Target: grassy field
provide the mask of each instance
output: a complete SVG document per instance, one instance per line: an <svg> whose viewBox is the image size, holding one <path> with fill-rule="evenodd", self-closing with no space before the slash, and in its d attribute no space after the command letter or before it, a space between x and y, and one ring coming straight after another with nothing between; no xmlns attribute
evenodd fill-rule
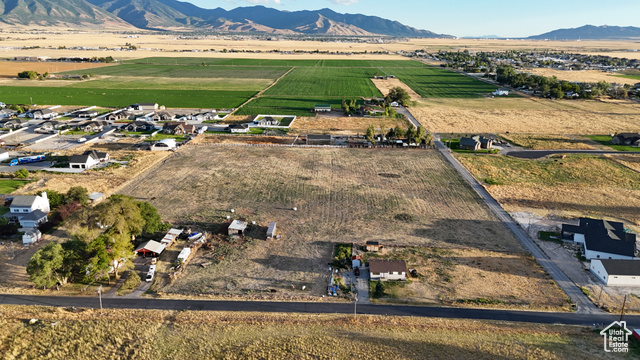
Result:
<svg viewBox="0 0 640 360"><path fill-rule="evenodd" d="M413 68L393 69L393 74L424 98L471 98L485 96L496 90L496 86L485 83L475 79L458 74L454 72L436 67L429 67L425 68Z"/></svg>
<svg viewBox="0 0 640 360"><path fill-rule="evenodd" d="M637 210L640 205L640 174L608 158L582 155L568 155L565 159L555 158L536 160L525 160L501 156L478 156L459 155L459 159L473 174L478 179L488 184L488 191L509 211L534 211L561 216L578 216L582 215L605 216L640 224L640 215Z"/></svg>
<svg viewBox="0 0 640 360"><path fill-rule="evenodd" d="M503 98L457 99L431 98L418 101L419 105L411 108L412 114L430 131L445 133L477 133L542 134L608 134L618 132L633 132L640 131L640 124L637 120L640 115L640 104L634 101L610 100L589 101L585 100L564 100L556 101L534 98Z"/></svg>
<svg viewBox="0 0 640 360"><path fill-rule="evenodd" d="M405 248L389 248L381 253L365 253L365 261L376 258L405 260L408 268L417 269L418 278L411 278L405 282L388 282L386 288L385 295L377 298L373 301L387 303L432 304L458 306L488 306L496 308L507 308L520 307L531 310L535 309L559 311L568 311L570 307L567 297L555 284L530 255L516 254L507 254L477 249L449 249L409 247Z"/></svg>
<svg viewBox="0 0 640 360"><path fill-rule="evenodd" d="M32 103L41 104L74 105L94 105L112 107L123 107L138 102L156 102L167 107L186 108L232 108L237 107L254 95L256 91L227 91L219 90L215 91L197 90L163 90L141 89L103 89L97 88L89 89L66 87L59 88L54 91L44 87L11 86L0 88L0 95L5 102L27 104Z"/></svg>
<svg viewBox="0 0 640 360"><path fill-rule="evenodd" d="M306 116L308 117L317 115L312 109L318 104L330 104L333 109L340 109L342 98L329 99L320 97L314 98L280 97L259 97L254 99L235 112L236 115L249 115L270 114L287 115Z"/></svg>
<svg viewBox="0 0 640 360"><path fill-rule="evenodd" d="M237 91L259 91L265 88L272 83L273 79L230 78L194 78L140 77L112 76L103 76L93 79L79 82L75 81L64 81L74 88L91 88L114 89L144 89L167 90L214 90ZM63 81L56 81L56 83L62 83ZM54 83L50 81L46 83Z"/></svg>
<svg viewBox="0 0 640 360"><path fill-rule="evenodd" d="M365 151L353 149L307 149L186 146L144 177L129 184L120 192L152 202L166 221L215 231L227 221L228 209L235 208L235 215L257 223L249 240L236 243L220 243L231 250L221 261L205 269L198 265L218 255L203 251L170 287L158 286L156 291L189 294L259 294L270 289L276 289L276 296L319 296L326 291L327 263L330 257L332 243L374 240L389 244L402 244L451 248L464 247L479 248L496 251L523 252L521 246L483 204L477 196L437 152L390 150ZM276 221L282 238L268 242L262 241L269 221ZM304 284L306 291L299 291Z"/></svg>
<svg viewBox="0 0 640 360"><path fill-rule="evenodd" d="M616 145L611 142L612 138L610 135L588 135L584 136L596 142L607 146L619 151L635 151L640 152L640 147L631 146L623 145Z"/></svg>
<svg viewBox="0 0 640 360"><path fill-rule="evenodd" d="M29 183L32 181L28 180L6 179L0 179L0 194L9 194L18 189L24 185Z"/></svg>
<svg viewBox="0 0 640 360"><path fill-rule="evenodd" d="M276 79L290 69L286 67L272 67L250 66L237 67L231 66L205 66L161 65L133 64L124 64L120 65L91 69L91 74L96 75L103 75L129 77L149 77L172 78L229 78L236 79L240 78L251 79ZM76 74L80 75L87 74L87 70L80 70L63 72L62 74Z"/></svg>
<svg viewBox="0 0 640 360"><path fill-rule="evenodd" d="M580 137L561 135L526 134L500 134L500 137L515 145L530 149L540 150L547 149L594 149L594 147L586 143L584 138Z"/></svg>
<svg viewBox="0 0 640 360"><path fill-rule="evenodd" d="M188 65L229 66L288 67L298 66L303 67L356 67L363 68L367 67L376 68L382 68L387 67L391 68L406 67L423 67L427 66L420 62L409 60L345 60L325 59L318 60L306 59L239 59L217 58L191 58L187 57L177 58L154 57L152 58L147 58L128 60L123 63L129 64L146 64L169 65Z"/></svg>
<svg viewBox="0 0 640 360"><path fill-rule="evenodd" d="M86 310L76 313L57 308L0 306L0 348L7 359L94 359L115 358L162 359L351 359L355 353L360 359L414 359L437 358L476 359L630 359L638 356L638 343L631 337L632 352L628 354L605 353L602 348L602 336L588 327L442 319L374 316L318 315L138 310ZM30 325L23 319L41 319L36 325Z"/></svg>
<svg viewBox="0 0 640 360"><path fill-rule="evenodd" d="M307 97L318 97L322 98L333 97L341 97L341 99L347 97L381 97L380 93L370 79L374 76L377 70L370 68L327 68L317 67L313 68L307 67L297 67L264 93L265 96L284 96Z"/></svg>

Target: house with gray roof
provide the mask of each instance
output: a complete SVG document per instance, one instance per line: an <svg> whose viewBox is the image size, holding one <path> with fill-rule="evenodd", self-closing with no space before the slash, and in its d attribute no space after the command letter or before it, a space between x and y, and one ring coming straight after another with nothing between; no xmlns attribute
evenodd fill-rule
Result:
<svg viewBox="0 0 640 360"><path fill-rule="evenodd" d="M69 157L69 168L74 169L89 169L102 162L105 162L109 160L109 154L105 152L99 152L95 150L87 151L81 155L73 155Z"/></svg>
<svg viewBox="0 0 640 360"><path fill-rule="evenodd" d="M636 235L625 230L624 225L620 222L609 221L597 219L585 218L579 218L579 225L562 224L561 238L564 240L570 240L582 245L584 256L588 259L636 259Z"/></svg>
<svg viewBox="0 0 640 360"><path fill-rule="evenodd" d="M11 223L19 223L24 228L36 228L47 221L47 215L50 211L50 207L46 192L42 192L41 196L33 195L18 195L14 197L9 207L10 211L3 216Z"/></svg>
<svg viewBox="0 0 640 360"><path fill-rule="evenodd" d="M636 260L625 260L603 259L592 259L590 266L590 271L601 281L608 286L640 286L640 261Z"/></svg>

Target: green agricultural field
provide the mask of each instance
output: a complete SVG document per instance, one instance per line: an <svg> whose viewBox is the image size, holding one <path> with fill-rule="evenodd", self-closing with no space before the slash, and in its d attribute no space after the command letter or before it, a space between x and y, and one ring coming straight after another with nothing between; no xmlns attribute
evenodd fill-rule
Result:
<svg viewBox="0 0 640 360"><path fill-rule="evenodd" d="M247 79L276 79L290 69L287 67L271 67L249 66L238 67L230 66L195 66L173 65L158 65L138 64L125 64L114 66L108 66L97 68L64 72L60 74L72 74L81 75L89 73L96 75L125 76L130 77L154 77L177 78L218 78Z"/></svg>
<svg viewBox="0 0 640 360"><path fill-rule="evenodd" d="M370 97L383 96L380 92L370 80L376 74L376 69L372 68L320 68L298 67L265 92L264 96L285 96L308 97Z"/></svg>
<svg viewBox="0 0 640 360"><path fill-rule="evenodd" d="M93 105L111 107L122 107L138 102L156 102L168 107L203 108L207 107L216 108L236 108L254 95L256 91L234 91L176 90L113 89L86 89L66 87L60 88L53 91L49 88L37 87L0 87L0 95L4 102L27 104L32 102L38 104L73 105Z"/></svg>
<svg viewBox="0 0 640 360"><path fill-rule="evenodd" d="M167 58L154 57L150 58L137 59L124 61L125 64L141 64L164 65L191 65L202 66L203 64L207 66L248 66L271 67L277 66L291 67L295 66L302 67L387 67L393 68L402 67L422 67L427 66L422 63L411 60L313 60L261 59L236 59L214 58L198 59L200 58Z"/></svg>
<svg viewBox="0 0 640 360"><path fill-rule="evenodd" d="M423 68L402 68L394 69L394 75L423 97L452 98L471 98L483 96L495 91L497 87L447 70L435 67L427 67Z"/></svg>
<svg viewBox="0 0 640 360"><path fill-rule="evenodd" d="M120 76L113 76L93 80L78 82L70 86L76 88L126 89L145 89L168 90L215 90L238 91L259 91L270 85L274 79L223 78L218 79L206 78L178 78L156 77L136 77L132 78ZM51 81L48 83L58 83L64 81Z"/></svg>
<svg viewBox="0 0 640 360"><path fill-rule="evenodd" d="M310 116L316 115L312 110L316 104L331 104L334 109L339 109L341 106L342 99L311 98L277 97L260 97L251 101L241 108L236 111L235 115L257 115L262 114L285 115Z"/></svg>

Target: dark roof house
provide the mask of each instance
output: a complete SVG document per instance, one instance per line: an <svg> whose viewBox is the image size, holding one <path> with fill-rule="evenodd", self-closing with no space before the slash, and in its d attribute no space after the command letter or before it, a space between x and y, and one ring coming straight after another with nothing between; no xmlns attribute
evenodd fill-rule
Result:
<svg viewBox="0 0 640 360"><path fill-rule="evenodd" d="M617 145L623 145L640 146L640 134L638 133L621 133L616 135L611 139L611 143Z"/></svg>
<svg viewBox="0 0 640 360"><path fill-rule="evenodd" d="M578 226L566 224L562 224L562 240L572 240L572 241L583 244L584 256L588 259L633 259L636 254L636 234L625 232L624 225L620 222L615 222L598 219L584 218L580 218Z"/></svg>

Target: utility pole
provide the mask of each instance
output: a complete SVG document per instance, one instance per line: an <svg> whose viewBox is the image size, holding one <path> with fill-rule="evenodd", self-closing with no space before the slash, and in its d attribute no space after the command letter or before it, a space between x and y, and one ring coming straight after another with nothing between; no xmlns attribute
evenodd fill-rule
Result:
<svg viewBox="0 0 640 360"><path fill-rule="evenodd" d="M618 321L622 321L625 307L626 303L627 296L625 293L625 295L621 311L620 320Z"/></svg>
<svg viewBox="0 0 640 360"><path fill-rule="evenodd" d="M101 297L102 289L102 285L100 285L97 291L99 295L100 307L101 313L103 308L102 303Z"/></svg>

